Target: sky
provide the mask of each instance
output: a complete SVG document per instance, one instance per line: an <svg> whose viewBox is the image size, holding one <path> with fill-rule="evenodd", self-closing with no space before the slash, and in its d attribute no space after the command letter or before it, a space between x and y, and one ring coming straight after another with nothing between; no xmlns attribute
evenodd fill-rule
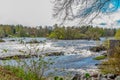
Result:
<svg viewBox="0 0 120 80"><path fill-rule="evenodd" d="M53 25L58 22L57 21L57 20L52 17L53 10L52 12L53 4L49 1L53 1L51 0L0 0L0 24L16 24L14 25L21 24L27 26L36 26L40 25L44 26L48 25L52 26ZM96 25L103 27L120 27L120 9L116 11L115 11L111 14L107 15L103 14L105 15L102 14L99 16L94 20L93 19L93 24ZM109 8L112 8L118 4L114 3L115 0L113 0L109 6ZM76 23L72 23L72 25L76 25Z"/></svg>
<svg viewBox="0 0 120 80"><path fill-rule="evenodd" d="M108 6L108 8L109 9L105 10L109 12L109 10L113 13L109 14L104 14L104 11L103 14L101 12L100 16L98 16L94 21L93 19L93 24L96 25L103 27L114 28L120 28L120 6L120 1L118 0L111 0L111 2ZM117 1L118 1L119 1L118 3Z"/></svg>
<svg viewBox="0 0 120 80"><path fill-rule="evenodd" d="M20 24L28 26L36 26L40 25L44 26L47 25L51 25L55 24L55 21L52 16L52 3L51 5L50 0L0 0L0 24Z"/></svg>

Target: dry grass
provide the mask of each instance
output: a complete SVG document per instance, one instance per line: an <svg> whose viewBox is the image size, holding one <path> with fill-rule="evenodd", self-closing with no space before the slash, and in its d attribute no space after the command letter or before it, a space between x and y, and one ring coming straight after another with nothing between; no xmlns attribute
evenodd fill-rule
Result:
<svg viewBox="0 0 120 80"><path fill-rule="evenodd" d="M0 66L0 80L23 80L19 78L15 75L15 74L10 71L9 71L4 68Z"/></svg>

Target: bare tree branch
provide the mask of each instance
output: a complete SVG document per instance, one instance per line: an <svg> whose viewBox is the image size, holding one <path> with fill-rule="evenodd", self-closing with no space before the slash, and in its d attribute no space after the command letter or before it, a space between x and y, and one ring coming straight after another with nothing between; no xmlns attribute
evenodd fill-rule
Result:
<svg viewBox="0 0 120 80"><path fill-rule="evenodd" d="M120 0L54 0L54 5L53 12L54 10L53 17L58 18L61 20L62 20L63 23L67 21L75 20L76 19L80 19L80 22L85 22L87 21L92 22L92 20L94 20L99 14L100 13L112 13L112 12L117 10L120 2ZM115 6L111 8L110 5L111 4L115 4Z"/></svg>

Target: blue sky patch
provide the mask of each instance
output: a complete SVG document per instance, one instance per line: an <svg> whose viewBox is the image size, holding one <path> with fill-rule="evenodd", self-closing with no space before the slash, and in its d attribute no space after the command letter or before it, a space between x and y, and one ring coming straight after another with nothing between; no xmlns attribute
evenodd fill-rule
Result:
<svg viewBox="0 0 120 80"><path fill-rule="evenodd" d="M83 9L83 13L79 16L86 16L93 13L94 12L99 12L99 11L103 13L109 13L116 12L120 7L120 0L111 0L108 2L105 1L107 0L101 0L96 3L93 3L91 6L84 10ZM104 3L105 3L105 4L104 5ZM103 6L102 7L102 5L103 5Z"/></svg>
<svg viewBox="0 0 120 80"><path fill-rule="evenodd" d="M118 26L119 24L120 26L120 20L116 20Z"/></svg>
<svg viewBox="0 0 120 80"><path fill-rule="evenodd" d="M108 24L106 23L101 23L98 25L102 25L103 26Z"/></svg>
<svg viewBox="0 0 120 80"><path fill-rule="evenodd" d="M104 13L108 12L106 13L110 12L114 12L117 11L120 7L120 0L111 0L108 2L106 2L104 6L104 7L100 10ZM107 0L102 0L105 1Z"/></svg>

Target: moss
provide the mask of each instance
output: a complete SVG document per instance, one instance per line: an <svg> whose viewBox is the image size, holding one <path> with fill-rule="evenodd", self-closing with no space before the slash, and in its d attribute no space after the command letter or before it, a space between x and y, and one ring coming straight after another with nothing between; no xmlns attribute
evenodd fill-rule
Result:
<svg viewBox="0 0 120 80"><path fill-rule="evenodd" d="M106 56L102 55L100 56L98 56L92 59L96 60L102 60L106 58Z"/></svg>

